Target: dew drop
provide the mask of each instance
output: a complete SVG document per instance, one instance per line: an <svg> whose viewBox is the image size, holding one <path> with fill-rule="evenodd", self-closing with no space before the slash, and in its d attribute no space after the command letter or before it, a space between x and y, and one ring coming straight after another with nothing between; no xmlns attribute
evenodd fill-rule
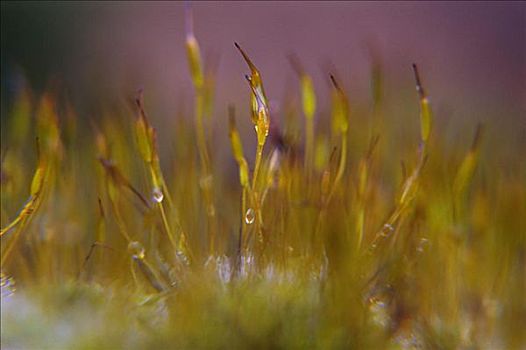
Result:
<svg viewBox="0 0 526 350"><path fill-rule="evenodd" d="M152 192L152 198L156 203L160 203L163 201L164 197L164 195L161 189L157 187L155 187Z"/></svg>
<svg viewBox="0 0 526 350"><path fill-rule="evenodd" d="M394 230L394 229L393 225L392 225L388 223L384 224L382 232L383 234L383 236L387 236L393 232Z"/></svg>
<svg viewBox="0 0 526 350"><path fill-rule="evenodd" d="M420 253L422 253L424 251L425 247L428 243L428 239L426 238L421 238L419 243L417 247L417 251Z"/></svg>
<svg viewBox="0 0 526 350"><path fill-rule="evenodd" d="M145 250L142 244L136 241L131 241L128 246L128 250L134 259L140 259L140 260L144 259L145 255Z"/></svg>
<svg viewBox="0 0 526 350"><path fill-rule="evenodd" d="M190 261L185 253L181 250L177 250L176 253L176 255L178 259L184 266L188 266L190 265Z"/></svg>
<svg viewBox="0 0 526 350"><path fill-rule="evenodd" d="M253 209L251 208L249 208L246 213L245 216L245 220L246 224L252 224L255 220L255 213Z"/></svg>

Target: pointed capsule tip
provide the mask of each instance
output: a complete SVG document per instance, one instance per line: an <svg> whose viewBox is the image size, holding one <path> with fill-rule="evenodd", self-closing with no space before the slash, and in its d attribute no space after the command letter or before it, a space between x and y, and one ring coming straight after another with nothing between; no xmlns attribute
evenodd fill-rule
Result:
<svg viewBox="0 0 526 350"><path fill-rule="evenodd" d="M142 105L144 96L144 91L143 87L139 87L137 90L135 99L136 105L140 107Z"/></svg>
<svg viewBox="0 0 526 350"><path fill-rule="evenodd" d="M337 82L335 77L333 76L335 75L329 74L330 76L331 81L336 89L339 90L340 90L340 88Z"/></svg>
<svg viewBox="0 0 526 350"><path fill-rule="evenodd" d="M304 75L304 70L302 65L298 57L295 53L292 53L287 56L290 64L298 76L300 76Z"/></svg>
<svg viewBox="0 0 526 350"><path fill-rule="evenodd" d="M418 69L417 65L414 63L413 62L412 66L415 78L416 84L416 89L421 99L424 99L426 96L424 89L422 85Z"/></svg>

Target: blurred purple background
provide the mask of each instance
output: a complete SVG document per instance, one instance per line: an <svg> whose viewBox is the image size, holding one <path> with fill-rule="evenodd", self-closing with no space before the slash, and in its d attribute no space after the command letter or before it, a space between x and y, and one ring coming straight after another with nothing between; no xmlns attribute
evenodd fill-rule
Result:
<svg viewBox="0 0 526 350"><path fill-rule="evenodd" d="M233 41L239 42L262 72L268 96L277 106L281 104L287 89L296 89L296 77L287 60L287 54L296 53L313 77L323 106L326 102L328 70L335 66L352 101L362 102L369 98L370 58L368 47L373 47L384 63L386 97L396 96L393 105L414 103L415 95L410 64L415 61L419 64L425 85L430 93L436 110L447 112L451 119L471 119L524 128L526 105L526 3L486 2L444 3L406 2L193 2L195 30L204 57L218 58L216 111L224 116L228 103L235 102L240 110L247 107L248 88L243 78L247 68L233 45ZM184 47L184 3L127 2L65 3L2 3L2 88L4 96L14 89L16 72L23 70L33 86L43 88L51 76L58 77L69 90L76 103L88 114L93 106L112 96L132 96L137 87L144 87L149 104L166 117L173 117L179 107L190 111L192 92Z"/></svg>

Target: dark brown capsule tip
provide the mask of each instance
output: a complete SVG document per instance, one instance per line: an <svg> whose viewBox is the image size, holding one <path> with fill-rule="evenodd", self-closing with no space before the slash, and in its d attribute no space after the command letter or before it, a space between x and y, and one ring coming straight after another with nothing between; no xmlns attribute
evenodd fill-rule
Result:
<svg viewBox="0 0 526 350"><path fill-rule="evenodd" d="M236 120L234 116L235 115L230 115L229 118L229 136L231 136L233 131L236 129Z"/></svg>
<svg viewBox="0 0 526 350"><path fill-rule="evenodd" d="M233 104L229 104L228 108L229 124L231 128L236 125L235 114L235 108Z"/></svg>
<svg viewBox="0 0 526 350"><path fill-rule="evenodd" d="M302 76L304 74L304 70L302 65L297 55L293 53L288 55L288 59L293 69L296 73L298 76Z"/></svg>
<svg viewBox="0 0 526 350"><path fill-rule="evenodd" d="M135 97L136 104L140 107L142 106L143 102L144 95L144 91L142 87L138 89L136 93L136 99Z"/></svg>
<svg viewBox="0 0 526 350"><path fill-rule="evenodd" d="M422 99L426 97L421 81L417 65L414 63L413 62L412 66L415 78L416 84L416 89L418 93L420 98L422 98Z"/></svg>
<svg viewBox="0 0 526 350"><path fill-rule="evenodd" d="M228 108L228 112L229 116L230 116L234 117L235 115L235 105L233 104L229 104L227 108Z"/></svg>
<svg viewBox="0 0 526 350"><path fill-rule="evenodd" d="M331 74L330 73L330 78L332 83L337 90L341 91L340 87L337 81L336 82L336 78Z"/></svg>
<svg viewBox="0 0 526 350"><path fill-rule="evenodd" d="M38 161L39 160L40 160L41 155L40 144L40 138L37 136L35 139L36 153Z"/></svg>
<svg viewBox="0 0 526 350"><path fill-rule="evenodd" d="M235 47L237 48L243 57L252 72L257 71L256 67L254 65L248 56L240 46L237 42L234 42Z"/></svg>
<svg viewBox="0 0 526 350"><path fill-rule="evenodd" d="M99 196L98 198L98 202L99 212L102 218L103 217L104 219L105 215L104 210L101 198Z"/></svg>

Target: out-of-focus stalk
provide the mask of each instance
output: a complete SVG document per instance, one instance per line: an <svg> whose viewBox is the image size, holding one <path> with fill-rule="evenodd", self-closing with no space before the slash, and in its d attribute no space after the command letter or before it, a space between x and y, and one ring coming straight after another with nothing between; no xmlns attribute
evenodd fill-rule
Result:
<svg viewBox="0 0 526 350"><path fill-rule="evenodd" d="M312 172L314 163L314 141L315 137L314 124L314 117L316 110L316 96L313 84L310 75L306 73L297 57L293 55L294 56L290 56L290 61L292 66L296 72L300 81L300 89L301 93L302 109L305 119L305 145L304 166L306 177L306 181L308 188L308 197L310 197Z"/></svg>
<svg viewBox="0 0 526 350"><path fill-rule="evenodd" d="M419 155L417 163L414 170L405 181L402 187L399 198L394 209L388 219L377 233L372 241L371 248L375 249L380 239L390 236L396 229L397 224L405 211L416 195L417 191L420 174L427 158L427 152L428 142L431 130L432 122L432 114L428 98L424 90L416 64L412 65L415 78L416 89L418 93L420 105L420 117L421 141L418 150Z"/></svg>
<svg viewBox="0 0 526 350"><path fill-rule="evenodd" d="M0 237L4 240L9 236L3 236L11 230L16 227L14 233L7 243L2 253L0 264L4 265L12 252L20 235L31 220L40 206L54 179L56 168L63 152L54 99L51 95L46 94L41 99L37 115L37 123L38 131L37 148L38 164L33 177L30 188L30 197L15 219L0 231Z"/></svg>
<svg viewBox="0 0 526 350"><path fill-rule="evenodd" d="M213 176L211 170L210 158L207 147L204 123L205 102L204 79L203 67L199 45L193 31L193 19L191 10L188 4L186 8L186 45L188 61L195 94L195 116L197 145L200 159L201 169L201 174L199 183L204 197L206 213L208 220L209 248L211 256L215 251L216 229L216 213L213 195Z"/></svg>

